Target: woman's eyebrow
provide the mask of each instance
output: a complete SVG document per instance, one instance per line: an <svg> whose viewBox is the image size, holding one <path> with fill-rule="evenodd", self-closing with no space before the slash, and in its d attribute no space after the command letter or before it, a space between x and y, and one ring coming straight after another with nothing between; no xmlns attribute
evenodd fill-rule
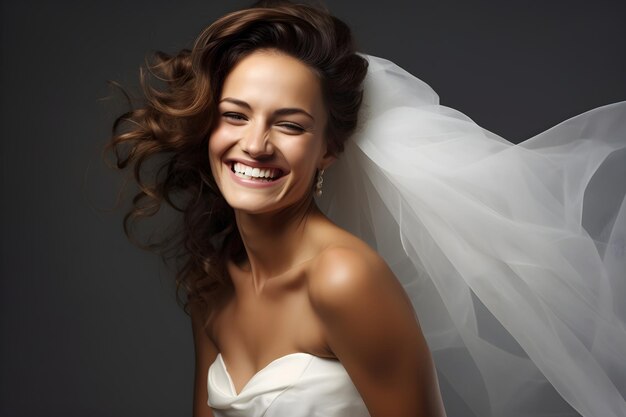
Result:
<svg viewBox="0 0 626 417"><path fill-rule="evenodd" d="M298 114L302 114L308 117L312 120L315 121L314 117L304 110L300 108L282 108L277 110L273 113L276 115L285 115Z"/></svg>
<svg viewBox="0 0 626 417"><path fill-rule="evenodd" d="M275 110L274 115L285 115L298 114L302 114L306 116L315 121L314 117L303 109L299 108L283 108ZM238 99L227 97L220 100L220 103L225 102L229 102L236 105L243 107L249 110L252 110L251 106L246 102Z"/></svg>

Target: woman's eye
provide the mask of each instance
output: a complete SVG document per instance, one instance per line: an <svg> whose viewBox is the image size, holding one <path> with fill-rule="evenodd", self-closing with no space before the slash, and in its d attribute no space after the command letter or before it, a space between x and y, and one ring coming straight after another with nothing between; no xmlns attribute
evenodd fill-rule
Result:
<svg viewBox="0 0 626 417"><path fill-rule="evenodd" d="M245 116L241 114L237 113L224 113L223 116L224 117L231 120L236 121L243 121L247 120Z"/></svg>
<svg viewBox="0 0 626 417"><path fill-rule="evenodd" d="M290 123L281 123L283 124L279 124L278 126L286 128L291 131L300 133L305 131L303 130L306 130L302 127L296 124Z"/></svg>

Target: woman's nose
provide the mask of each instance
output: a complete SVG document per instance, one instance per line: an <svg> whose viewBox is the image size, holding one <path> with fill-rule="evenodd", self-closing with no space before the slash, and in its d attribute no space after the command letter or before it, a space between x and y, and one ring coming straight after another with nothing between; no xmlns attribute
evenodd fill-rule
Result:
<svg viewBox="0 0 626 417"><path fill-rule="evenodd" d="M250 126L246 133L244 138L239 142L243 151L253 157L259 157L272 154L273 150L270 140L270 130L264 126L259 125L255 126Z"/></svg>

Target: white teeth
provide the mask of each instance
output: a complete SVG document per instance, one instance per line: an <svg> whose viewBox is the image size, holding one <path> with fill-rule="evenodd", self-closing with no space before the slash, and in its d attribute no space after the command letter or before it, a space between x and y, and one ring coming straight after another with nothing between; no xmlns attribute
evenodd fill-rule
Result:
<svg viewBox="0 0 626 417"><path fill-rule="evenodd" d="M274 168L265 168L251 167L238 162L233 163L233 169L236 174L241 174L238 176L243 176L262 179L271 179L275 178L278 174L278 170Z"/></svg>

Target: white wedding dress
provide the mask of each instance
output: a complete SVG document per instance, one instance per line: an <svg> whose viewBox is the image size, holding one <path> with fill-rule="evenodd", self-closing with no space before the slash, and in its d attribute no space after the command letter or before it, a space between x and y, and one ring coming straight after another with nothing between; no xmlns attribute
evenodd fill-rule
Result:
<svg viewBox="0 0 626 417"><path fill-rule="evenodd" d="M346 371L338 360L318 357L311 354L299 352L279 357L255 374L238 394L220 353L209 369L208 378L209 395L208 402L213 411L214 417L366 417L370 416L364 403Z"/></svg>
<svg viewBox="0 0 626 417"><path fill-rule="evenodd" d="M368 242L386 259L411 299L434 358L448 417L622 417L626 416L626 142L626 102L615 103L583 113L517 145L487 131L456 110L439 105L437 94L426 84L387 60L365 55L370 63L358 129L337 162L325 174L323 194L317 204L332 220ZM308 416L368 416L367 411L341 364L306 354L296 354L278 359L256 374L240 394L236 394L220 355L209 371L209 402L218 417L250 416L285 417Z"/></svg>

